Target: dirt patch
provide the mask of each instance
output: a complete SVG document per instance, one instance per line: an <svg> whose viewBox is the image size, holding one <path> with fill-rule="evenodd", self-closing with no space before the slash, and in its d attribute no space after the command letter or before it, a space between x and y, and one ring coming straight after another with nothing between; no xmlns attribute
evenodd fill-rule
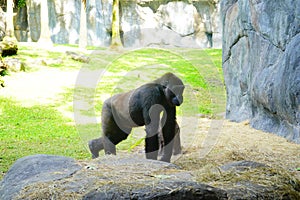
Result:
<svg viewBox="0 0 300 200"><path fill-rule="evenodd" d="M74 70L64 71L57 69L53 68L41 67L39 71L33 72L24 72L14 73L10 76L6 76L3 78L7 87L0 89L0 96L11 98L18 101L24 106L31 106L39 104L50 104L55 102L59 99L58 95L64 92L66 88L74 87L78 72Z"/></svg>

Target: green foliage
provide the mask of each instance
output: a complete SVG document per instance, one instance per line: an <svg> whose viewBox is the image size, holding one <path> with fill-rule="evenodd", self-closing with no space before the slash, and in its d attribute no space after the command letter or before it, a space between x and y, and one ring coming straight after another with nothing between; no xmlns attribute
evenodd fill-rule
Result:
<svg viewBox="0 0 300 200"><path fill-rule="evenodd" d="M26 5L26 0L17 0L17 7L19 8L27 6Z"/></svg>

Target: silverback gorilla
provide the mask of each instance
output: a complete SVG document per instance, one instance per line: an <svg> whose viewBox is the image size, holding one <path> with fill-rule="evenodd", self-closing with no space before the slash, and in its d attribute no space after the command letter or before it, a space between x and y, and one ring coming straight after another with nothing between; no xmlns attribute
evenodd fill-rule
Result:
<svg viewBox="0 0 300 200"><path fill-rule="evenodd" d="M182 94L184 90L183 82L178 77L171 73L166 73L161 77L150 83L145 84L134 90L128 92L115 95L105 101L102 108L102 121L103 137L89 141L89 147L94 159L99 156L99 151L103 149L105 150L105 154L116 154L116 145L127 138L133 127L144 126L146 131L145 148L146 158L157 160L158 155L159 145L163 145L161 161L170 162L171 159L175 134L175 129L178 125L176 121L176 106L180 106L183 102L183 98ZM162 126L162 143L159 142L159 127ZM163 113L162 119L159 118L162 111Z"/></svg>

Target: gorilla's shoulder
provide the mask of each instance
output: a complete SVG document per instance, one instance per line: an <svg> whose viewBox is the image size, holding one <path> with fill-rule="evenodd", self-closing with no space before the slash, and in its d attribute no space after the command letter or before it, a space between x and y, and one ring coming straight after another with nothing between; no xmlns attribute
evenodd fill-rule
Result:
<svg viewBox="0 0 300 200"><path fill-rule="evenodd" d="M162 95L163 93L163 86L161 84L153 83L149 83L145 84L141 86L134 91L134 93L141 95L147 95L145 96L152 95Z"/></svg>
<svg viewBox="0 0 300 200"><path fill-rule="evenodd" d="M163 90L163 86L161 84L155 83L149 83L145 84L136 89L137 90L146 91L159 90Z"/></svg>

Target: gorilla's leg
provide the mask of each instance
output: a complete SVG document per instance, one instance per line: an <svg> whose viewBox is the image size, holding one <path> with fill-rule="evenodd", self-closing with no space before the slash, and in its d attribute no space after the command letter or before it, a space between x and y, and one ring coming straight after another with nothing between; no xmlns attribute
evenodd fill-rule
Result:
<svg viewBox="0 0 300 200"><path fill-rule="evenodd" d="M104 146L105 154L111 154L116 155L116 147L114 143L107 137L104 136L104 141L103 139L104 143L103 141Z"/></svg>
<svg viewBox="0 0 300 200"><path fill-rule="evenodd" d="M149 137L148 136L145 140L145 144L146 158L149 159L157 160L158 153L159 147L158 136L156 133L156 135Z"/></svg>
<svg viewBox="0 0 300 200"><path fill-rule="evenodd" d="M103 128L103 142L104 146L105 154L116 154L116 148L115 146L122 141L126 139L131 131L131 129L126 131L126 132L122 130L118 127L116 123L110 123L110 126L107 126Z"/></svg>
<svg viewBox="0 0 300 200"><path fill-rule="evenodd" d="M159 149L159 127L161 122L160 118L160 114L163 110L164 108L160 105L156 104L151 107L149 111L144 111L144 117L146 125L145 124L146 131L145 148L146 158L149 159L157 160L158 153Z"/></svg>
<svg viewBox="0 0 300 200"><path fill-rule="evenodd" d="M175 133L173 149L173 155L177 155L182 153L181 143L180 134L180 129L178 124L176 123L175 129ZM158 136L159 138L159 156L162 156L163 155L163 151L164 145L163 135L162 131L160 131Z"/></svg>
<svg viewBox="0 0 300 200"><path fill-rule="evenodd" d="M175 130L174 144L173 149L173 155L176 155L181 154L182 150L181 146L180 133L180 129L178 123L176 123Z"/></svg>
<svg viewBox="0 0 300 200"><path fill-rule="evenodd" d="M89 141L88 145L89 145L90 152L92 153L92 157L93 159L99 157L99 150L100 152L103 148L104 150L104 142L102 137L100 138L99 138Z"/></svg>

